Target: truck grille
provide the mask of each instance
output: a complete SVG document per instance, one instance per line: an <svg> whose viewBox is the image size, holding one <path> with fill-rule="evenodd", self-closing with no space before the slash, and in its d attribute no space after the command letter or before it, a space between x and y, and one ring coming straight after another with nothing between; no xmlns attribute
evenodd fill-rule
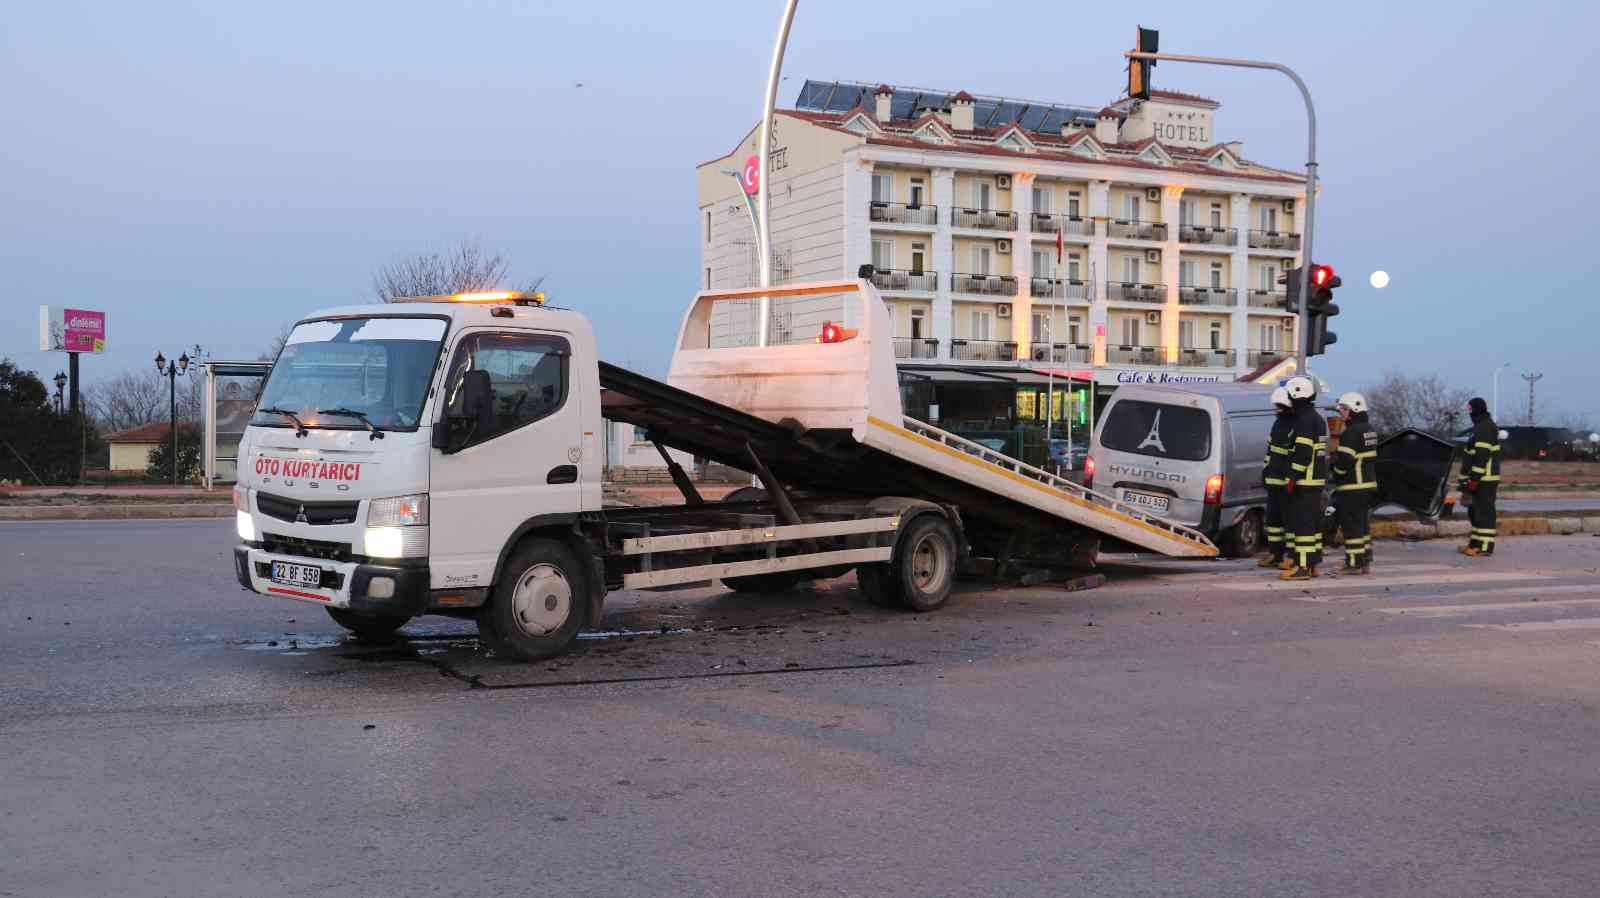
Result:
<svg viewBox="0 0 1600 898"><path fill-rule="evenodd" d="M262 533L261 545L264 550L277 554L292 555L338 561L348 561L352 559L351 544L328 541L306 539L271 533Z"/></svg>
<svg viewBox="0 0 1600 898"><path fill-rule="evenodd" d="M355 522L359 505L357 501L324 502L304 501L258 492L256 496L257 507L262 514L279 520L320 525L349 524Z"/></svg>

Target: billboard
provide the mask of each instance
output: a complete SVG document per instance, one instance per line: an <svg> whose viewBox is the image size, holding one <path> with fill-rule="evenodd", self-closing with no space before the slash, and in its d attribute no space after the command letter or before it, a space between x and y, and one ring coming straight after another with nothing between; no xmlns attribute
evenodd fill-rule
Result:
<svg viewBox="0 0 1600 898"><path fill-rule="evenodd" d="M40 351L51 351L102 353L106 350L106 315L103 311L40 306Z"/></svg>

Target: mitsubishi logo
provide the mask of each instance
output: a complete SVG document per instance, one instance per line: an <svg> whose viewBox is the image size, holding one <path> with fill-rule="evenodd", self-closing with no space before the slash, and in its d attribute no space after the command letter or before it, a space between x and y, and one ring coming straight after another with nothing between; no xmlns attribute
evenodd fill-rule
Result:
<svg viewBox="0 0 1600 898"><path fill-rule="evenodd" d="M301 504L298 508L295 519L295 523L309 523L306 513L305 505Z"/></svg>
<svg viewBox="0 0 1600 898"><path fill-rule="evenodd" d="M1159 433L1159 425L1161 413L1158 410L1152 423L1152 428L1148 436L1138 445L1137 449L1142 450L1152 446L1156 448L1164 455L1167 453Z"/></svg>

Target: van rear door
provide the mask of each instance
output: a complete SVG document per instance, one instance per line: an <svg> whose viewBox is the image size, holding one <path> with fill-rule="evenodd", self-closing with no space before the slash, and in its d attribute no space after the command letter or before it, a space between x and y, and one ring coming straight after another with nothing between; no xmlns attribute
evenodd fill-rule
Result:
<svg viewBox="0 0 1600 898"><path fill-rule="evenodd" d="M1424 518L1435 518L1440 513L1447 490L1455 449L1453 444L1416 429L1406 429L1384 439L1378 444L1376 468L1377 482L1374 508L1386 504L1397 505L1412 511Z"/></svg>

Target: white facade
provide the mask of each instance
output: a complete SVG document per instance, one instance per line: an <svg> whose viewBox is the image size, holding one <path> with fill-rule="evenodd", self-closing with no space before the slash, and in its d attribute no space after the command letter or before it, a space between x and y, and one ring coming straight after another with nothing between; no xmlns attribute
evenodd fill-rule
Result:
<svg viewBox="0 0 1600 898"><path fill-rule="evenodd" d="M1178 94L1113 104L1089 128L1064 125L1056 135L966 123L973 98L955 94L947 110L884 121L887 93L849 112L781 111L772 167L774 283L853 275L869 262L891 313L900 364L981 367L1095 366L1102 381L1231 380L1293 345L1293 318L1283 309L1278 274L1298 263L1301 178L1242 160L1237 145L1213 143L1215 102ZM741 288L756 282L754 239L737 182L717 169L738 167L754 147L754 134L726 157L700 166L703 282L716 288Z"/></svg>

